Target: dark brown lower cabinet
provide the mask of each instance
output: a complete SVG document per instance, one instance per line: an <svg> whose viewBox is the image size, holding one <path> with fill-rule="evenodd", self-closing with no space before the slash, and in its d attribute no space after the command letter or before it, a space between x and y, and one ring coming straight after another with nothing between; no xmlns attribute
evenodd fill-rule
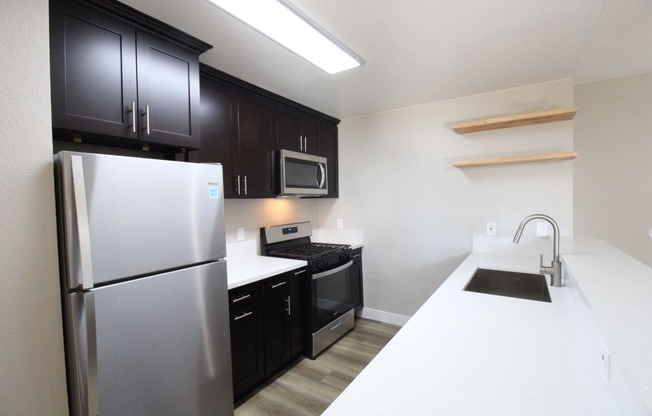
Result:
<svg viewBox="0 0 652 416"><path fill-rule="evenodd" d="M265 374L264 369L264 361L263 320L260 305L253 305L253 306L237 310L231 313L230 329L231 333L232 368L233 377L234 397L239 398L260 383L263 379Z"/></svg>
<svg viewBox="0 0 652 416"><path fill-rule="evenodd" d="M303 268L264 279L229 291L231 323L231 341L234 400L238 400L272 375L287 365L302 352L306 314L304 310L304 297L305 289L309 283L309 273Z"/></svg>
<svg viewBox="0 0 652 416"><path fill-rule="evenodd" d="M264 353L265 357L265 374L271 374L278 370L286 364L291 357L290 344L290 319L289 310L290 298L289 291L264 301L264 337L265 349Z"/></svg>

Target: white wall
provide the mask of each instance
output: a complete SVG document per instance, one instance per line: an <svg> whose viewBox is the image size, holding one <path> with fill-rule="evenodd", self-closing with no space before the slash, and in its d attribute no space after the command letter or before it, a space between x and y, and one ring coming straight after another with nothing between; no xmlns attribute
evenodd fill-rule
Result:
<svg viewBox="0 0 652 416"><path fill-rule="evenodd" d="M652 239L647 235L652 226L652 194L649 181L652 176L652 116L652 73L635 76L598 82L577 86L575 90L578 112L575 123L575 145L581 156L576 163L574 175L575 189L574 193L575 233L579 235L594 235L603 238L648 265L652 267Z"/></svg>
<svg viewBox="0 0 652 416"><path fill-rule="evenodd" d="M283 198L273 199L235 200L225 200L225 217L226 237L228 244L237 241L237 228L241 227L245 229L245 240L259 240L259 229L265 226L285 224L293 222L310 221L315 229L318 222L318 211L317 200L313 199Z"/></svg>
<svg viewBox="0 0 652 416"><path fill-rule="evenodd" d="M52 145L50 112L48 22L48 0L9 0L3 2L0 17L0 71L2 78L0 85L0 135L2 143L0 154L0 329L0 415L64 415L68 413L67 407L57 257L52 160Z"/></svg>
<svg viewBox="0 0 652 416"><path fill-rule="evenodd" d="M547 213L555 218L564 234L572 234L572 161L476 168L461 170L450 166L456 160L573 150L573 123L569 121L458 135L449 128L455 122L573 105L573 87L571 79L395 110L343 120L339 128L340 198L335 201L319 201L320 227L335 228L337 219L343 219L345 228L364 229L365 306L373 309L411 316L471 250L473 234L484 234L486 222L496 222L498 235L513 235L521 219L531 213ZM525 234L534 235L535 226L531 224Z"/></svg>

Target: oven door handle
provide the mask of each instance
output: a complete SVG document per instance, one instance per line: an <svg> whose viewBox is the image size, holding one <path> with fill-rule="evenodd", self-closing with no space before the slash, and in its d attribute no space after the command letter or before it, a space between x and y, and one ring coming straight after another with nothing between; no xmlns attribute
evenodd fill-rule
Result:
<svg viewBox="0 0 652 416"><path fill-rule="evenodd" d="M344 270L349 267L352 266L353 262L352 260L347 263L343 265L338 267L321 273L317 273L312 275L312 280L316 280L325 277L332 275Z"/></svg>

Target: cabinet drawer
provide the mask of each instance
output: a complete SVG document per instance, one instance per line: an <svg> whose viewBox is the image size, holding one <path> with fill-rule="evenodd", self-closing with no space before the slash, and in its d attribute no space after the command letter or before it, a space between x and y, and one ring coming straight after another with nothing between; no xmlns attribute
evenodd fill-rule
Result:
<svg viewBox="0 0 652 416"><path fill-rule="evenodd" d="M258 303L262 300L263 291L262 282L257 282L229 290L229 307L231 311Z"/></svg>
<svg viewBox="0 0 652 416"><path fill-rule="evenodd" d="M280 293L289 291L289 276L288 272L283 274L277 275L264 280L264 298L268 299Z"/></svg>

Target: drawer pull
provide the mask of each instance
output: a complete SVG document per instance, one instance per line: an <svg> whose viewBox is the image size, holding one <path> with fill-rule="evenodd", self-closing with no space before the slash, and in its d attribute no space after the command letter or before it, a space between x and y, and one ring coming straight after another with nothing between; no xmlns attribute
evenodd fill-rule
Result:
<svg viewBox="0 0 652 416"><path fill-rule="evenodd" d="M330 328L331 332L332 331L336 329L342 325L343 321L341 320L339 320L335 325Z"/></svg>
<svg viewBox="0 0 652 416"><path fill-rule="evenodd" d="M278 287L282 286L286 284L286 281L281 282L276 284L273 284L271 287L271 289L274 289Z"/></svg>
<svg viewBox="0 0 652 416"><path fill-rule="evenodd" d="M232 300L232 303L236 303L249 298L252 296L250 294L246 294L246 295L240 297Z"/></svg>
<svg viewBox="0 0 652 416"><path fill-rule="evenodd" d="M301 270L297 272L294 273L295 276L305 273L308 270L304 269L302 270Z"/></svg>
<svg viewBox="0 0 652 416"><path fill-rule="evenodd" d="M360 254L356 254L352 256L354 258L359 257L362 255Z"/></svg>
<svg viewBox="0 0 652 416"><path fill-rule="evenodd" d="M250 315L252 315L252 312L245 312L245 313L241 315L235 316L234 321L236 321L244 318Z"/></svg>

